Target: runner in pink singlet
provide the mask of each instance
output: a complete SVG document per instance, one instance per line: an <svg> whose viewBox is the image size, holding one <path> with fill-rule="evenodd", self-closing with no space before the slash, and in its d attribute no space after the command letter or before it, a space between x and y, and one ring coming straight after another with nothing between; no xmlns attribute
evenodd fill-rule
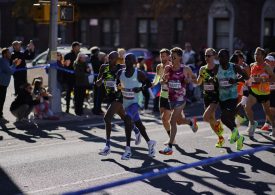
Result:
<svg viewBox="0 0 275 195"><path fill-rule="evenodd" d="M185 118L183 111L185 104L186 84L197 78L193 75L192 71L189 67L181 65L183 52L181 48L176 47L171 50L172 65L166 65L163 76L162 81L168 85L168 98L171 109L172 114L170 119L171 131L169 143L167 147L163 150L160 150L159 153L166 155L172 155L173 152L172 147L177 131L177 125L185 124L189 124L193 131L196 132L198 128L196 123L196 119L192 120Z"/></svg>

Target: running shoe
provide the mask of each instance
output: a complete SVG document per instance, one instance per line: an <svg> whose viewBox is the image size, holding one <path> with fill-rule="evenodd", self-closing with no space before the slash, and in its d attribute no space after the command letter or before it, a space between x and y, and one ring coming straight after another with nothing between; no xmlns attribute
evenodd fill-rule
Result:
<svg viewBox="0 0 275 195"><path fill-rule="evenodd" d="M219 136L223 136L224 129L223 128L221 121L217 121L216 125L215 126L215 130L214 130L217 135Z"/></svg>
<svg viewBox="0 0 275 195"><path fill-rule="evenodd" d="M139 133L135 133L135 145L139 145L141 142L141 136L140 131Z"/></svg>
<svg viewBox="0 0 275 195"><path fill-rule="evenodd" d="M190 126L193 132L196 133L198 129L197 121L196 117L193 117L192 121L192 125Z"/></svg>
<svg viewBox="0 0 275 195"><path fill-rule="evenodd" d="M156 144L156 141L152 140L148 141L148 155L151 157L155 157L155 148L154 148Z"/></svg>
<svg viewBox="0 0 275 195"><path fill-rule="evenodd" d="M159 153L165 155L172 155L173 153L172 147L171 149L168 145L164 150L160 150Z"/></svg>
<svg viewBox="0 0 275 195"><path fill-rule="evenodd" d="M220 148L223 147L223 146L225 142L224 138L222 137L220 138L219 138L217 143L215 145L216 148Z"/></svg>
<svg viewBox="0 0 275 195"><path fill-rule="evenodd" d="M123 154L121 158L123 160L129 160L131 157L132 156L131 149L130 147L126 146L125 152Z"/></svg>
<svg viewBox="0 0 275 195"><path fill-rule="evenodd" d="M236 143L236 148L237 150L241 150L243 148L244 138L245 140L244 136L240 135Z"/></svg>
<svg viewBox="0 0 275 195"><path fill-rule="evenodd" d="M254 137L254 133L258 125L258 122L256 121L254 121L254 125L252 125L250 124L247 130L249 137L252 138Z"/></svg>
<svg viewBox="0 0 275 195"><path fill-rule="evenodd" d="M106 146L105 145L104 149L102 149L99 153L100 155L107 156L109 153L110 155L111 150L110 147Z"/></svg>
<svg viewBox="0 0 275 195"><path fill-rule="evenodd" d="M272 129L272 126L270 124L266 123L261 127L261 130L266 131L268 131Z"/></svg>
<svg viewBox="0 0 275 195"><path fill-rule="evenodd" d="M232 144L236 142L239 135L238 129L236 128L235 127L231 134L230 139L230 144Z"/></svg>

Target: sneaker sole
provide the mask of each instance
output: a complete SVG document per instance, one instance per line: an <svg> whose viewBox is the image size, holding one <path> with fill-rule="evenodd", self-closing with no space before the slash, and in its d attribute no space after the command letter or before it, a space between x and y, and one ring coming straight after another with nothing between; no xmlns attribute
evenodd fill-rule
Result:
<svg viewBox="0 0 275 195"><path fill-rule="evenodd" d="M160 154L167 155L172 155L173 154L173 150L172 152L164 153L163 151L159 151Z"/></svg>
<svg viewBox="0 0 275 195"><path fill-rule="evenodd" d="M99 155L106 156L110 154L110 151L106 153L101 153L100 151Z"/></svg>

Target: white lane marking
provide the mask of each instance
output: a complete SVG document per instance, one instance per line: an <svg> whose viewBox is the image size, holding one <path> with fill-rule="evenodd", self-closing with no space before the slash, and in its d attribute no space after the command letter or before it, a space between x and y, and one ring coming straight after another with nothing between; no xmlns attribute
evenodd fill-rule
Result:
<svg viewBox="0 0 275 195"><path fill-rule="evenodd" d="M28 149L34 149L38 148L51 146L65 144L70 143L85 142L82 140L76 139L78 140L72 140L68 141L62 140L65 142L58 142L47 144L44 143L40 145L34 146L30 146L17 148L11 149L1 150L0 153L10 152L14 151L18 151ZM147 128L147 131L152 132L165 131L159 128L160 127L156 127L154 128ZM178 135L189 134L194 134L191 129L187 131L179 132L177 133L177 137ZM199 129L197 133L207 131L211 130L210 129L210 127L204 127ZM89 141L99 139L104 139L106 138L98 137L92 137L94 138L89 138ZM121 136L125 134L124 132L119 132L121 133L117 133L116 136ZM179 131L181 127L182 128L183 125L180 126L178 128ZM9 146L5 147L8 148ZM184 126L188 126L186 125L184 125ZM162 128L162 125L161 126Z"/></svg>
<svg viewBox="0 0 275 195"><path fill-rule="evenodd" d="M64 184L48 187L49 188L45 188L38 190L29 191L25 192L28 194L32 194L39 193L52 190L59 188L62 188L70 186L77 185L85 183L92 182L100 180L105 180L116 176L120 176L125 174L129 174L129 171L123 171L121 172L120 172L103 176L94 178L87 179L81 180L75 182ZM165 165L161 164L156 164L158 165L147 166L149 167L140 168L139 171L142 171L148 169L152 169L162 167Z"/></svg>

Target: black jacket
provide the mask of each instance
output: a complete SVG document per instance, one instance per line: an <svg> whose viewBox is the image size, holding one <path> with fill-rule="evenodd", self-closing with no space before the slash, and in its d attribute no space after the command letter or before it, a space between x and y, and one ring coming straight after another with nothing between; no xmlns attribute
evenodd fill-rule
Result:
<svg viewBox="0 0 275 195"><path fill-rule="evenodd" d="M13 51L11 57L11 62L12 64L13 60L17 58L23 60L20 62L22 63L17 66L15 67L18 68L25 68L26 66L26 61L24 60L30 60L34 58L35 54L35 53L28 50L25 50L25 52L19 51Z"/></svg>
<svg viewBox="0 0 275 195"><path fill-rule="evenodd" d="M14 101L12 103L10 109L10 111L14 111L15 110L21 106L26 104L30 106L36 105L40 103L40 101L38 100L33 100L33 98L31 94L24 89L21 89L18 94L18 95Z"/></svg>

